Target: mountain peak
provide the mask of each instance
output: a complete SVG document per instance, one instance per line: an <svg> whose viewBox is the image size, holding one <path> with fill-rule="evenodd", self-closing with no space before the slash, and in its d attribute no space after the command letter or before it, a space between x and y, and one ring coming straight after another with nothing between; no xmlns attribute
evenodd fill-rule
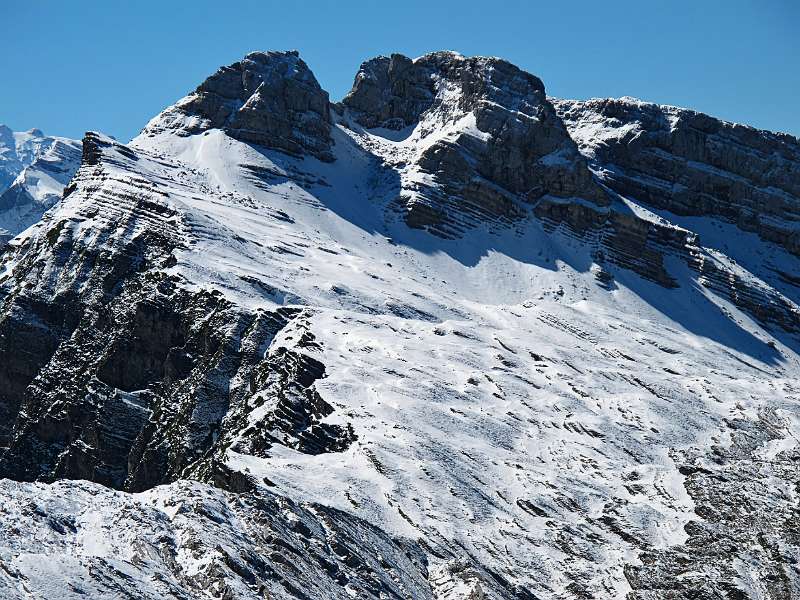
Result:
<svg viewBox="0 0 800 600"><path fill-rule="evenodd" d="M452 51L439 51L426 54L413 60L401 54L377 57L362 63L351 90L341 103L359 114L359 122L368 127L382 126L395 129L405 127L416 121L423 112L431 107L442 84L461 88L468 104L479 95L521 111L532 110L541 103L546 93L541 79L500 58L479 56L467 57Z"/></svg>
<svg viewBox="0 0 800 600"><path fill-rule="evenodd" d="M13 237L40 219L45 211L56 203L67 183L79 167L80 143L74 140L45 136L39 128L33 128L24 132L15 132L5 125L0 125L0 249Z"/></svg>
<svg viewBox="0 0 800 600"><path fill-rule="evenodd" d="M250 52L240 61L220 68L197 87L195 91L164 111L148 123L141 135L153 136L166 132L184 136L203 132L214 128L223 129L232 137L245 142L277 149L295 155L310 154L324 161L332 161L330 131L329 98L297 51Z"/></svg>
<svg viewBox="0 0 800 600"><path fill-rule="evenodd" d="M378 136L398 137L384 131L414 130L403 143L414 148L411 165L405 158L398 202L409 226L427 229L443 237L457 237L480 222L518 221L534 203L545 197L579 197L602 206L609 200L594 182L583 157L547 98L542 80L504 60L492 57L466 57L451 51L429 53L413 60L400 54L377 57L362 63L351 90L338 107L345 116ZM391 162L399 148L389 145L383 158Z"/></svg>
<svg viewBox="0 0 800 600"><path fill-rule="evenodd" d="M220 69L151 122L133 146L89 132L81 166L59 201L0 255L0 597L167 598L485 599L694 598L798 597L797 483L800 430L800 149L764 134L695 113L626 100L581 103L548 99L540 79L501 59L436 52L412 59L398 53L364 62L350 94L334 108L297 52L256 52ZM38 191L58 173L49 153L26 181Z"/></svg>

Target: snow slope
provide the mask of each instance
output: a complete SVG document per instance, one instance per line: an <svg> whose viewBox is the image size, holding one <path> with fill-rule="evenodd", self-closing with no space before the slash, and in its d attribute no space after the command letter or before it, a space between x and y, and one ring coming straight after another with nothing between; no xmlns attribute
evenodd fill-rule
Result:
<svg viewBox="0 0 800 600"><path fill-rule="evenodd" d="M275 447L265 459L227 452L229 466L268 480L289 496L348 510L395 534L462 548L515 584L559 597L574 578L615 598L629 591L622 565L636 561L635 545L626 548L609 522L619 521L638 543L659 549L683 543L693 507L678 469L682 452L705 451L728 435L726 420L756 418L766 408L784 413L783 436L797 429L795 398L790 393L799 368L796 349L718 296L699 287L675 264L682 286L670 292L621 270L614 273L617 288L609 292L597 283L585 248L565 236L546 234L535 221L496 234L481 230L460 241L436 240L382 215L387 201L376 184L362 190L363 181L380 181L352 133L335 132L337 161L330 167L307 158L299 163L266 151L266 157L216 131L200 137L146 143L179 157L222 197L256 199L254 208L191 199L220 239L199 239L174 270L188 281L218 288L238 303L254 302L258 293L234 281L252 277L278 291L266 300L308 305L309 330L321 348L313 353L331 373L317 388L337 410L332 418L351 424L360 440L345 452L315 456ZM236 164L219 163L220 155L270 170L314 173L306 179L323 179L305 190L290 181L265 190L244 178ZM303 332L289 327L272 344L291 346ZM278 211L291 216L292 224L256 217ZM558 548L565 536L581 550Z"/></svg>
<svg viewBox="0 0 800 600"><path fill-rule="evenodd" d="M244 389L241 403L221 412L209 447L180 474L206 483L180 481L132 495L84 483L26 484L2 483L0 509L28 533L0 538L0 584L10 598L21 598L140 593L138 597L573 598L621 598L707 597L793 598L800 593L796 531L800 356L795 324L798 290L767 267L800 274L798 258L752 234L731 250L724 245L727 229L711 217L678 218L621 195L607 208L676 231L701 231L705 245L665 254L665 268L676 283L670 289L612 262L598 260L596 243L565 226L550 227L529 208L523 218L506 225L479 223L464 236L448 240L408 226L393 208L400 188L427 174L415 168L413 154L475 123L421 122L400 131L353 126L346 110L331 117L331 161L294 155L240 141L217 127L189 135L150 131L125 147L99 135L64 200L12 243L0 276L6 296L78 290L88 298L103 294L86 283L82 253L112 252L154 233L169 241L171 259L148 269L186 293L217 295L242 314L267 315L287 308L294 315L255 351L263 364L276 364L289 352L323 364L325 373L308 386L332 409L312 418L309 429L337 426L353 435L333 451L311 452L274 420L282 401L275 374L237 374L222 384L231 398ZM299 574L286 575L247 556L266 552L261 536L248 547L252 515L229 508L267 497L293 507L269 517L278 556L303 535L291 523L305 522L336 569L306 565L308 549L298 553ZM719 276L780 297L787 307L778 326L691 266L689 251L718 266ZM235 495L208 486L210 464L246 483ZM353 518L352 549L342 553L323 528ZM139 408L147 388L113 392ZM72 440L64 455L92 446L88 436ZM250 353L245 332L232 336L239 354ZM41 409L57 416L63 398ZM93 386L110 381L98 371Z"/></svg>

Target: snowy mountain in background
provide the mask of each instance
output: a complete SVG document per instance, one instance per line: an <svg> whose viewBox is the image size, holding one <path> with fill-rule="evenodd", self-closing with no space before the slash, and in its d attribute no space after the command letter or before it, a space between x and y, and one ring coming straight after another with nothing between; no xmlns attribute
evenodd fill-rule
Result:
<svg viewBox="0 0 800 600"><path fill-rule="evenodd" d="M243 598L584 599L795 598L800 594L798 504L800 401L800 141L687 111L627 99L580 102L549 99L541 80L500 59L437 52L412 60L399 54L366 61L346 98L334 104L296 52L254 53L216 72L191 93L158 115L126 146L96 132L84 137L80 168L57 205L12 242L0 259L0 472L0 591L7 598Z"/></svg>
<svg viewBox="0 0 800 600"><path fill-rule="evenodd" d="M39 129L22 132L14 132L4 125L0 125L0 246L40 219L43 213L55 204L61 196L64 188L80 166L81 142L66 138L45 136Z"/></svg>

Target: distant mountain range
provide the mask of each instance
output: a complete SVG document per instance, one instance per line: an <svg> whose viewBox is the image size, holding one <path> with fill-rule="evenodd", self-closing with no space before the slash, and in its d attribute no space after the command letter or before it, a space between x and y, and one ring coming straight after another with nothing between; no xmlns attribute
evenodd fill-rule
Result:
<svg viewBox="0 0 800 600"><path fill-rule="evenodd" d="M670 600L799 599L800 513L800 140L723 121L697 112L628 98L578 101L549 98L542 80L501 59L437 52L413 59L397 54L364 62L347 97L333 104L297 52L257 52L217 71L186 96L154 117L129 145L89 132L79 153L74 141L0 129L4 175L0 217L10 240L0 256L0 538L0 597L15 598L541 600L582 599Z"/></svg>
<svg viewBox="0 0 800 600"><path fill-rule="evenodd" d="M37 128L24 132L14 132L4 125L0 125L0 246L40 219L43 213L60 199L63 189L80 166L81 142L71 139L46 136Z"/></svg>

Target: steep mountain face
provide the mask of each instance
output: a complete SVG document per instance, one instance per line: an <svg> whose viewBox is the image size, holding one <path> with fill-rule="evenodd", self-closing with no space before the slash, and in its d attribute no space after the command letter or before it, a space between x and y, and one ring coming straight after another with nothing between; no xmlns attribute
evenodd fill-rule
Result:
<svg viewBox="0 0 800 600"><path fill-rule="evenodd" d="M383 129L398 133L382 136L399 143L380 145L373 150L385 161L398 169L401 191L395 203L410 227L424 228L441 237L455 237L485 221L507 223L524 219L531 205L546 195L559 198L580 197L602 206L610 200L594 182L586 164L546 96L541 80L500 59L479 57L467 58L447 52L430 54L413 61L404 56L380 57L362 64L351 91L343 100L340 109L361 127Z"/></svg>
<svg viewBox="0 0 800 600"><path fill-rule="evenodd" d="M309 153L325 161L333 160L331 153L329 99L327 92L322 90L312 72L296 52L250 53L241 61L220 69L199 86L195 91L153 119L142 132L145 136L153 136L164 131L172 131L179 135L192 135L212 129L222 129L229 135L238 140L277 149L296 155Z"/></svg>
<svg viewBox="0 0 800 600"><path fill-rule="evenodd" d="M14 132L4 125L0 125L0 246L40 219L43 213L55 204L61 196L63 189L78 169L80 163L81 143L71 139L50 137L35 129L27 132Z"/></svg>
<svg viewBox="0 0 800 600"><path fill-rule="evenodd" d="M592 104L549 100L541 80L499 59L435 53L413 60L396 54L364 62L348 96L333 106L297 52L254 53L212 75L191 94L157 116L126 146L95 132L84 138L81 165L58 204L0 255L0 471L0 510L5 516L0 544L0 589L5 597L283 598L576 599L794 598L800 593L798 519L800 328L800 259L789 245L729 216L740 196L713 195L714 183L699 184L717 208L683 210L618 182L640 177L658 142L696 174L713 153L683 159L685 143L643 133L641 146L606 130L648 128L642 118L596 115ZM782 219L789 224L800 205L788 183L798 164L788 150L762 150L792 139L716 122L704 145L732 144L737 177L746 177L744 141L788 165L764 175L752 189L784 189ZM751 209L778 217L750 191Z"/></svg>
<svg viewBox="0 0 800 600"><path fill-rule="evenodd" d="M627 203L655 211L657 220L673 223L692 232L689 266L699 274L699 282L728 297L733 303L757 316L763 322L776 324L789 331L797 331L796 295L799 282L794 261L787 262L782 253L775 253L773 244L796 256L800 231L800 143L795 137L728 123L693 111L626 98L581 102L557 99L554 104L589 161L598 180L617 193ZM760 283L719 261L720 252L742 265L746 271L759 277ZM752 232L771 244L753 246L742 232Z"/></svg>
<svg viewBox="0 0 800 600"><path fill-rule="evenodd" d="M779 245L795 255L800 255L800 141L790 135L761 131L742 125L726 123L699 112L624 98L619 100L555 101L556 107L582 151L599 166L598 173L604 183L621 194L634 197L651 206L682 216L711 216L736 224L740 229L757 233L761 238Z"/></svg>

